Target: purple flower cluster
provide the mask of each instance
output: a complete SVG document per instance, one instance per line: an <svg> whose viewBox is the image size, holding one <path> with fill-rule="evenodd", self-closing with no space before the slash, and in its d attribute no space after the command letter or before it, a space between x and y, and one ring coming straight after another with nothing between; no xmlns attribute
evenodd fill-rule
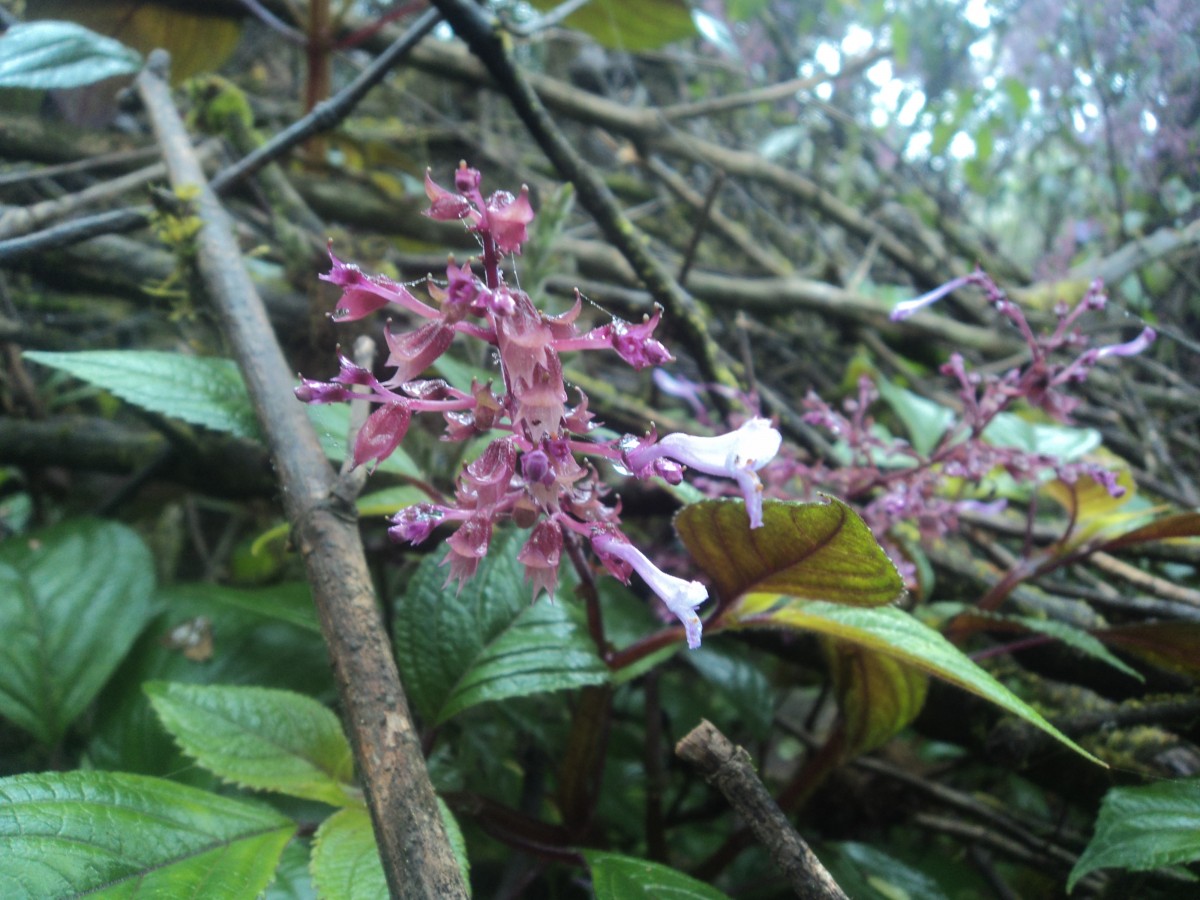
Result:
<svg viewBox="0 0 1200 900"><path fill-rule="evenodd" d="M1155 340L1155 332L1148 327L1129 342L1091 348L1077 325L1081 316L1106 305L1102 285L1095 282L1076 305L1056 308L1056 326L1048 333L1036 334L1018 305L1011 301L985 273L976 271L894 308L892 320L903 320L967 284L981 288L994 308L1014 325L1029 349L1029 361L997 375L971 370L961 354L953 353L940 371L955 383L962 412L925 454L902 439L882 435L868 412L880 396L870 377L860 378L857 395L837 409L811 391L804 401L806 420L833 433L852 454L848 465L797 463L793 473L810 485L820 485L859 505L865 521L886 545L897 523L914 523L924 541L933 540L957 529L960 514L967 510L1002 506L1003 501L989 504L947 490L948 480L975 486L1001 470L1020 483L1036 482L1050 474L1070 484L1087 475L1115 496L1124 492L1112 470L1085 460L1075 461L988 442L984 433L1000 414L1021 403L1041 409L1058 422L1067 422L1080 400L1069 393L1102 359L1139 354ZM911 578L912 567L901 564ZM884 459L897 463L884 468Z"/></svg>
<svg viewBox="0 0 1200 900"><path fill-rule="evenodd" d="M324 278L343 290L333 319L351 321L388 307L423 323L404 333L385 332L392 375L385 382L342 356L339 374L329 382L306 380L296 389L297 398L310 403L342 402L366 396L376 406L354 441L353 464L378 463L400 446L414 413L435 412L444 416L446 440L462 441L487 433L501 433L460 474L452 503L420 503L398 511L388 532L394 540L420 544L441 524L455 526L447 542L448 582L470 579L488 550L495 524L509 520L531 532L518 557L535 592L554 593L565 542L586 540L606 570L625 583L635 570L683 625L690 648L700 644L701 624L695 609L708 597L705 587L661 572L620 530L619 505L603 503L606 491L591 460L606 460L621 472L641 479L656 475L678 484L686 467L735 479L745 497L751 528L762 524L762 486L756 472L777 454L781 435L764 419L753 417L733 432L715 437L628 435L618 440L595 440L587 399L580 390L577 404L569 406L560 353L609 348L635 368L657 367L673 358L653 334L662 310L638 324L615 320L582 333L575 324L583 307L579 295L571 311L552 317L536 308L527 294L506 282L499 262L503 254L519 253L534 215L525 188L517 196L501 191L483 198L479 172L463 165L455 173L455 191L446 190L425 176L430 218L463 222L481 244L481 277L467 264L448 263L445 283L427 285L434 306L417 298L406 287L381 276L370 276L332 256L333 268ZM496 348L503 387L475 382L463 391L440 379L417 378L450 347L457 333L482 340Z"/></svg>

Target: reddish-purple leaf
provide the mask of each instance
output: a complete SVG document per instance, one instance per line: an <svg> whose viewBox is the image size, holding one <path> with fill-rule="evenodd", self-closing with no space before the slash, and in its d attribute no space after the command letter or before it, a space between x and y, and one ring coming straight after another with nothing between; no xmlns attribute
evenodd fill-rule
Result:
<svg viewBox="0 0 1200 900"><path fill-rule="evenodd" d="M1162 518L1122 535L1107 542L1099 548L1106 551L1146 542L1171 538L1193 537L1200 536L1200 512L1185 512Z"/></svg>
<svg viewBox="0 0 1200 900"><path fill-rule="evenodd" d="M1106 645L1132 654L1152 665L1189 678L1200 678L1200 622L1165 622L1138 623L1118 626L1094 632L1095 636Z"/></svg>

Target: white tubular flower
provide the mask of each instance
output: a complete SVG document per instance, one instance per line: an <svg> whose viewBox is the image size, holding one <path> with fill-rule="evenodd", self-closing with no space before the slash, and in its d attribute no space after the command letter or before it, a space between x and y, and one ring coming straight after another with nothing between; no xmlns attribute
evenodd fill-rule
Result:
<svg viewBox="0 0 1200 900"><path fill-rule="evenodd" d="M630 450L627 454L630 469L635 473L643 471L656 459L666 457L709 475L730 477L737 481L745 499L751 528L762 527L762 485L756 473L774 458L781 445L781 436L768 419L757 417L749 420L736 430L723 435L698 437L679 433L667 435L655 444Z"/></svg>
<svg viewBox="0 0 1200 900"><path fill-rule="evenodd" d="M607 557L614 557L632 567L678 619L684 627L689 648L694 649L700 646L701 640L702 624L695 609L709 597L706 588L697 581L687 581L663 572L631 543L619 536L609 533L598 533L592 537L592 546L603 561Z"/></svg>

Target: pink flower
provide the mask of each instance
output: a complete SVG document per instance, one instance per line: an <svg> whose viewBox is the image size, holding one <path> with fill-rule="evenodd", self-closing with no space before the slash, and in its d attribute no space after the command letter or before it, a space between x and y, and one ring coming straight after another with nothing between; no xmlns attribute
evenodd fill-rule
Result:
<svg viewBox="0 0 1200 900"><path fill-rule="evenodd" d="M528 238L527 227L534 217L534 212L528 198L528 188L523 186L516 197L505 191L497 191L490 196L486 204L487 216L497 247L503 252L520 252L521 246Z"/></svg>
<svg viewBox="0 0 1200 900"><path fill-rule="evenodd" d="M381 406L370 415L359 431L355 443L353 455L353 466L358 466L368 462L378 463L389 456L398 447L406 433L411 422L412 412L407 406L396 403L389 403Z"/></svg>
<svg viewBox="0 0 1200 900"><path fill-rule="evenodd" d="M398 542L402 541L417 545L427 539L434 529L445 517L446 513L443 507L429 503L419 503L399 510L391 519L392 525L387 531L392 540Z"/></svg>
<svg viewBox="0 0 1200 900"><path fill-rule="evenodd" d="M366 276L356 265L346 264L336 257L330 248L329 253L333 266L330 272L319 277L341 288L343 293L332 316L335 322L359 320L391 303L398 305L425 318L437 318L438 312L418 300L405 288L382 275Z"/></svg>
<svg viewBox="0 0 1200 900"><path fill-rule="evenodd" d="M526 577L532 584L534 600L538 597L539 592L545 591L548 596L553 597L557 581L557 571L560 560L563 543L562 533L558 524L551 520L543 520L535 526L528 540L519 553L517 559L525 567Z"/></svg>
<svg viewBox="0 0 1200 900"><path fill-rule="evenodd" d="M615 318L611 326L613 334L612 346L625 361L638 370L651 366L659 366L674 359L664 346L658 341L652 338L652 334L661 319L662 307L656 307L653 316L646 318L642 323L634 325Z"/></svg>
<svg viewBox="0 0 1200 900"><path fill-rule="evenodd" d="M386 364L396 370L387 383L392 386L408 382L420 374L442 355L451 345L455 332L453 327L443 321L429 322L415 331L393 335L389 322L385 329L385 337L390 352Z"/></svg>
<svg viewBox="0 0 1200 900"><path fill-rule="evenodd" d="M486 556L492 533L492 523L489 515L476 515L466 520L447 541L449 550L442 564L448 564L450 568L445 584L456 582L460 585L475 574L481 560Z"/></svg>

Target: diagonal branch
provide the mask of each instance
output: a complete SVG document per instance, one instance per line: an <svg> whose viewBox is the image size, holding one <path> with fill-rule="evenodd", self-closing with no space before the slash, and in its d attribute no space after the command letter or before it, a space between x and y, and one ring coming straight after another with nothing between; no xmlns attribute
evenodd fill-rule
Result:
<svg viewBox="0 0 1200 900"><path fill-rule="evenodd" d="M756 774L749 756L743 748L735 746L706 719L676 745L676 755L695 766L725 797L768 850L777 866L785 873L797 896L807 900L848 900L846 895L787 819Z"/></svg>
<svg viewBox="0 0 1200 900"><path fill-rule="evenodd" d="M157 50L136 83L149 115L174 187L200 188L195 208L204 225L197 239L196 262L206 288L239 363L277 469L294 542L304 558L322 628L332 660L341 704L372 818L386 876L393 896L409 898L465 898L467 894L447 838L394 661L380 619L353 511L331 498L334 478L302 406L294 399L292 378L234 240L230 220L204 176L163 76L167 55Z"/></svg>

